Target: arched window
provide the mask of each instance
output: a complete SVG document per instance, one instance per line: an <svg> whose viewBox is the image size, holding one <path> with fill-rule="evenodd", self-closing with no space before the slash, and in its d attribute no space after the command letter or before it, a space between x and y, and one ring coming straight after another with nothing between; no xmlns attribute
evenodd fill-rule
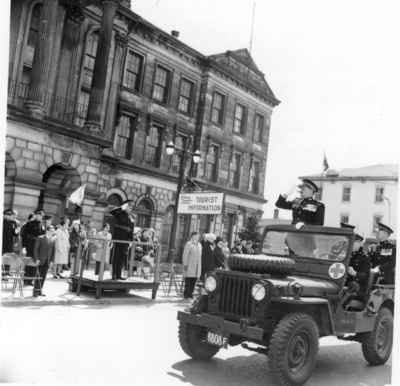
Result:
<svg viewBox="0 0 400 386"><path fill-rule="evenodd" d="M95 61L97 50L98 42L99 38L98 31L93 31L88 35L86 44L85 49L83 65L83 73L82 82L77 109L77 125L82 126L85 122L87 115L91 89L93 78L94 69Z"/></svg>
<svg viewBox="0 0 400 386"><path fill-rule="evenodd" d="M147 228L151 227L152 215L153 217L154 211L154 206L152 202L149 198L145 198L140 201L135 210L135 211L137 215L137 225L142 228Z"/></svg>
<svg viewBox="0 0 400 386"><path fill-rule="evenodd" d="M32 66L36 44L37 44L39 33L42 4L38 3L33 7L30 20L28 34L25 47L24 46L23 57L22 84L27 88L31 82L31 78Z"/></svg>

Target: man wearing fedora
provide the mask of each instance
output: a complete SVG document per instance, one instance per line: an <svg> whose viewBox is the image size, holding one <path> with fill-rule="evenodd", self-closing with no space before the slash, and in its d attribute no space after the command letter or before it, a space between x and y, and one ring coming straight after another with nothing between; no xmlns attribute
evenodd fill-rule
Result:
<svg viewBox="0 0 400 386"><path fill-rule="evenodd" d="M369 250L369 254L373 268L379 267L379 271L383 279L382 284L389 284L393 285L395 282L395 275L396 253L396 247L389 239L389 238L393 232L393 229L379 221L378 226L378 244L371 245Z"/></svg>
<svg viewBox="0 0 400 386"><path fill-rule="evenodd" d="M314 182L308 179L303 179L302 184L298 186L301 189L300 194L300 198L296 198L292 201L288 200L289 194L281 194L275 204L280 209L292 210L292 224L301 223L307 225L324 225L324 220L325 208L324 204L314 199L314 195L318 192L318 187Z"/></svg>
<svg viewBox="0 0 400 386"><path fill-rule="evenodd" d="M114 221L113 239L116 240L133 241L134 222L135 220L133 215L131 206L132 200L125 200L120 207L112 209L110 213L114 216L115 222ZM115 242L114 245L112 257L112 278L115 280L127 280L121 276L122 272L122 268L128 257L129 244Z"/></svg>

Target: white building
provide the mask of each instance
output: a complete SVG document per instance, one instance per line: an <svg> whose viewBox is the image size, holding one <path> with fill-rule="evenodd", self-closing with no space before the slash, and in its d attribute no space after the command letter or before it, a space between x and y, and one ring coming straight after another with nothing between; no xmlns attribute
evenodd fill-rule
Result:
<svg viewBox="0 0 400 386"><path fill-rule="evenodd" d="M325 214L325 225L330 226L339 226L340 222L345 222L356 226L357 232L367 238L374 237L376 229L376 223L380 221L391 226L392 228L396 228L398 173L398 165L394 164L381 164L358 168L350 168L337 171L329 168L324 174L305 176L300 178L308 178L315 182L321 189L320 198L326 207Z"/></svg>

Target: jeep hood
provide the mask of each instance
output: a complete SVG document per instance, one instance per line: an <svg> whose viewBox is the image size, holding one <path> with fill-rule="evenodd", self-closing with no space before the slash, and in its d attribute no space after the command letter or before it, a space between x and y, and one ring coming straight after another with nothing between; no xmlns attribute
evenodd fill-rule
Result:
<svg viewBox="0 0 400 386"><path fill-rule="evenodd" d="M314 278L308 278L300 276L294 275L281 278L277 278L273 277L266 280L275 287L281 286L279 287L287 288L295 283L300 284L303 288L301 296L322 296L338 294L339 290L340 289L338 285L331 281Z"/></svg>

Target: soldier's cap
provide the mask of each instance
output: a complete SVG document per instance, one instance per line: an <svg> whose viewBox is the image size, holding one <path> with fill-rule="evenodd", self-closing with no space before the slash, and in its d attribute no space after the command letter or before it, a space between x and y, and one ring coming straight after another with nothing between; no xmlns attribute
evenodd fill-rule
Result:
<svg viewBox="0 0 400 386"><path fill-rule="evenodd" d="M363 241L364 239L362 236L356 233L355 236L355 241Z"/></svg>
<svg viewBox="0 0 400 386"><path fill-rule="evenodd" d="M13 215L17 213L13 210L11 209L7 209L2 213L5 215Z"/></svg>
<svg viewBox="0 0 400 386"><path fill-rule="evenodd" d="M40 209L38 209L34 211L34 214L37 214L44 215L44 211Z"/></svg>
<svg viewBox="0 0 400 386"><path fill-rule="evenodd" d="M53 216L51 215L44 215L44 220L48 220L52 219Z"/></svg>
<svg viewBox="0 0 400 386"><path fill-rule="evenodd" d="M388 233L389 235L393 233L394 232L393 229L386 225L380 222L378 222L377 225L378 225L378 229L381 230L382 230Z"/></svg>
<svg viewBox="0 0 400 386"><path fill-rule="evenodd" d="M318 186L312 181L308 179L303 179L301 184L299 186L300 188L304 186L305 186L311 189L315 192L318 192Z"/></svg>
<svg viewBox="0 0 400 386"><path fill-rule="evenodd" d="M353 225L342 222L340 224L341 229L342 228L350 229L354 230L355 228L355 226Z"/></svg>

